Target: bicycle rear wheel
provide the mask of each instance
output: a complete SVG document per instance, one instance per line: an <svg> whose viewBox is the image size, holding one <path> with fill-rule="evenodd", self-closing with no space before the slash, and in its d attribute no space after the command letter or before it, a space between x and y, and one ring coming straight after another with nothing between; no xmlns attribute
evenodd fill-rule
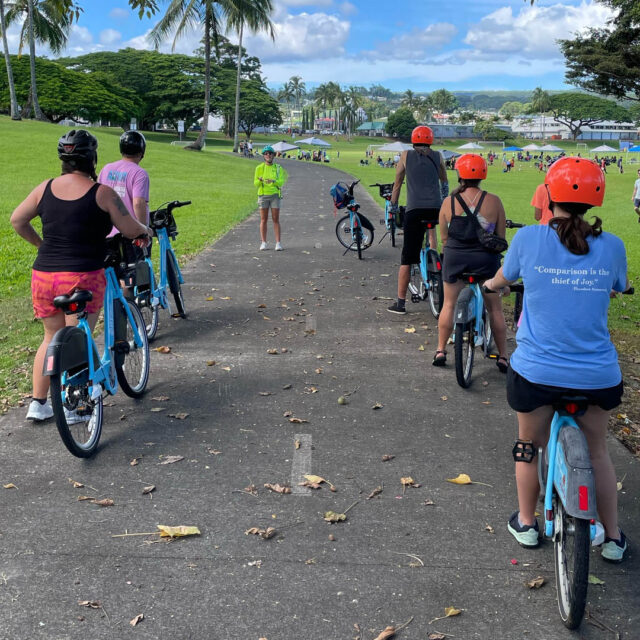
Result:
<svg viewBox="0 0 640 640"><path fill-rule="evenodd" d="M142 341L142 346L138 347L135 342L133 328L126 317L126 323L122 323L122 329L116 324L117 331L114 348L115 352L115 367L118 381L126 395L135 398L141 397L148 383L150 360L149 345L144 322L141 312L133 302L127 301L131 313L138 333ZM114 307L118 308L119 302L115 301ZM119 309L117 313L124 313L124 309Z"/></svg>
<svg viewBox="0 0 640 640"><path fill-rule="evenodd" d="M459 385L464 388L469 388L471 381L471 376L473 365L475 340L473 323L464 324L460 323L455 325L455 357L456 377Z"/></svg>
<svg viewBox="0 0 640 640"><path fill-rule="evenodd" d="M442 274L441 272L428 272L429 283L428 298L431 312L434 317L438 318L443 305L444 297Z"/></svg>
<svg viewBox="0 0 640 640"><path fill-rule="evenodd" d="M183 318L186 318L186 310L180 282L176 258L174 254L171 251L167 253L167 276L169 288L174 298L176 306L176 314Z"/></svg>
<svg viewBox="0 0 640 640"><path fill-rule="evenodd" d="M410 266L410 279L408 289L411 294L411 298L412 302L417 303L427 298L427 289L423 280L421 272L420 265L415 264Z"/></svg>
<svg viewBox="0 0 640 640"><path fill-rule="evenodd" d="M393 217L394 216L390 216L389 221L389 228L391 240L392 247L396 247L395 238L395 228L396 230L395 221Z"/></svg>
<svg viewBox="0 0 640 640"><path fill-rule="evenodd" d="M514 308L513 323L512 327L513 331L517 331L519 321L522 310L523 294L518 291L513 295L515 295L514 302Z"/></svg>
<svg viewBox="0 0 640 640"><path fill-rule="evenodd" d="M557 598L561 617L566 627L570 629L576 629L581 623L584 613L587 595L590 545L590 530L589 521L571 517L566 512L564 506L560 500L556 500L556 507L554 549Z"/></svg>
<svg viewBox="0 0 640 640"><path fill-rule="evenodd" d="M485 356L489 356L493 345L493 334L491 326L489 321L488 314L485 307L483 311L483 348Z"/></svg>
<svg viewBox="0 0 640 640"><path fill-rule="evenodd" d="M101 434L103 419L103 404L101 395L94 399L91 398L91 386L86 346L84 346L82 355L77 353L77 343L86 340L84 333L77 329L82 335L79 341L73 345L74 353L65 355L65 350L71 349L71 345L61 344L58 356L58 362L75 362L73 366L50 376L51 403L58 431L64 444L71 454L77 457L86 458L92 456L96 451Z"/></svg>

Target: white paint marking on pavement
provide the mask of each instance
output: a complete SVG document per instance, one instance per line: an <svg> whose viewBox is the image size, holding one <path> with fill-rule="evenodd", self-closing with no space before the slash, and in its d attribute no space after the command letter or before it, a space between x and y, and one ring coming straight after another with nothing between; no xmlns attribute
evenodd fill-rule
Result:
<svg viewBox="0 0 640 640"><path fill-rule="evenodd" d="M300 443L300 447L296 449L294 444L294 450L292 462L291 483L292 494L303 496L311 496L311 489L305 487L299 486L299 483L304 481L304 474L311 474L312 466L312 439L311 434L296 434L294 438Z"/></svg>

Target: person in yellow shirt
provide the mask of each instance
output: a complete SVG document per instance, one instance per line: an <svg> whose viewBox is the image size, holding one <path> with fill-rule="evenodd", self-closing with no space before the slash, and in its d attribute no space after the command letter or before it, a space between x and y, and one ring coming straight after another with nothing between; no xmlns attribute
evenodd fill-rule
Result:
<svg viewBox="0 0 640 640"><path fill-rule="evenodd" d="M261 251L267 249L267 228L269 209L271 209L276 244L274 250L279 251L283 250L281 243L281 231L279 219L280 209L280 202L282 197L281 190L287 179L287 173L281 165L274 163L275 153L274 148L267 144L261 151L265 161L256 167L254 178L254 184L258 189L258 205L260 213L260 221Z"/></svg>

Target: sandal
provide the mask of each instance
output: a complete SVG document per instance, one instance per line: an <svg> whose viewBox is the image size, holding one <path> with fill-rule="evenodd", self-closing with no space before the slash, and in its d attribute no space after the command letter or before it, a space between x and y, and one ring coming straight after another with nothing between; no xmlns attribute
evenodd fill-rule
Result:
<svg viewBox="0 0 640 640"><path fill-rule="evenodd" d="M447 352L442 350L437 350L434 356L432 363L433 366L445 366L447 356Z"/></svg>
<svg viewBox="0 0 640 640"><path fill-rule="evenodd" d="M504 356L499 356L497 360L496 361L496 365L501 373L507 373L509 364L508 359Z"/></svg>

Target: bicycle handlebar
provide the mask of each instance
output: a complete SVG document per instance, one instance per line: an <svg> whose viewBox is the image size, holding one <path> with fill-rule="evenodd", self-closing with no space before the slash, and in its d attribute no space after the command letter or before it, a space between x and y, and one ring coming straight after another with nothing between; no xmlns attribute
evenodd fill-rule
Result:
<svg viewBox="0 0 640 640"><path fill-rule="evenodd" d="M524 293L524 283L512 283L514 284L508 285L511 293ZM499 292L490 289L484 285L482 287L483 292L489 294L494 294Z"/></svg>
<svg viewBox="0 0 640 640"><path fill-rule="evenodd" d="M178 208L192 204L191 203L191 201L177 201L177 200L168 204L167 209L170 211L176 208Z"/></svg>
<svg viewBox="0 0 640 640"><path fill-rule="evenodd" d="M513 221L507 218L506 223L506 228L522 228L526 226L525 224L518 223Z"/></svg>

